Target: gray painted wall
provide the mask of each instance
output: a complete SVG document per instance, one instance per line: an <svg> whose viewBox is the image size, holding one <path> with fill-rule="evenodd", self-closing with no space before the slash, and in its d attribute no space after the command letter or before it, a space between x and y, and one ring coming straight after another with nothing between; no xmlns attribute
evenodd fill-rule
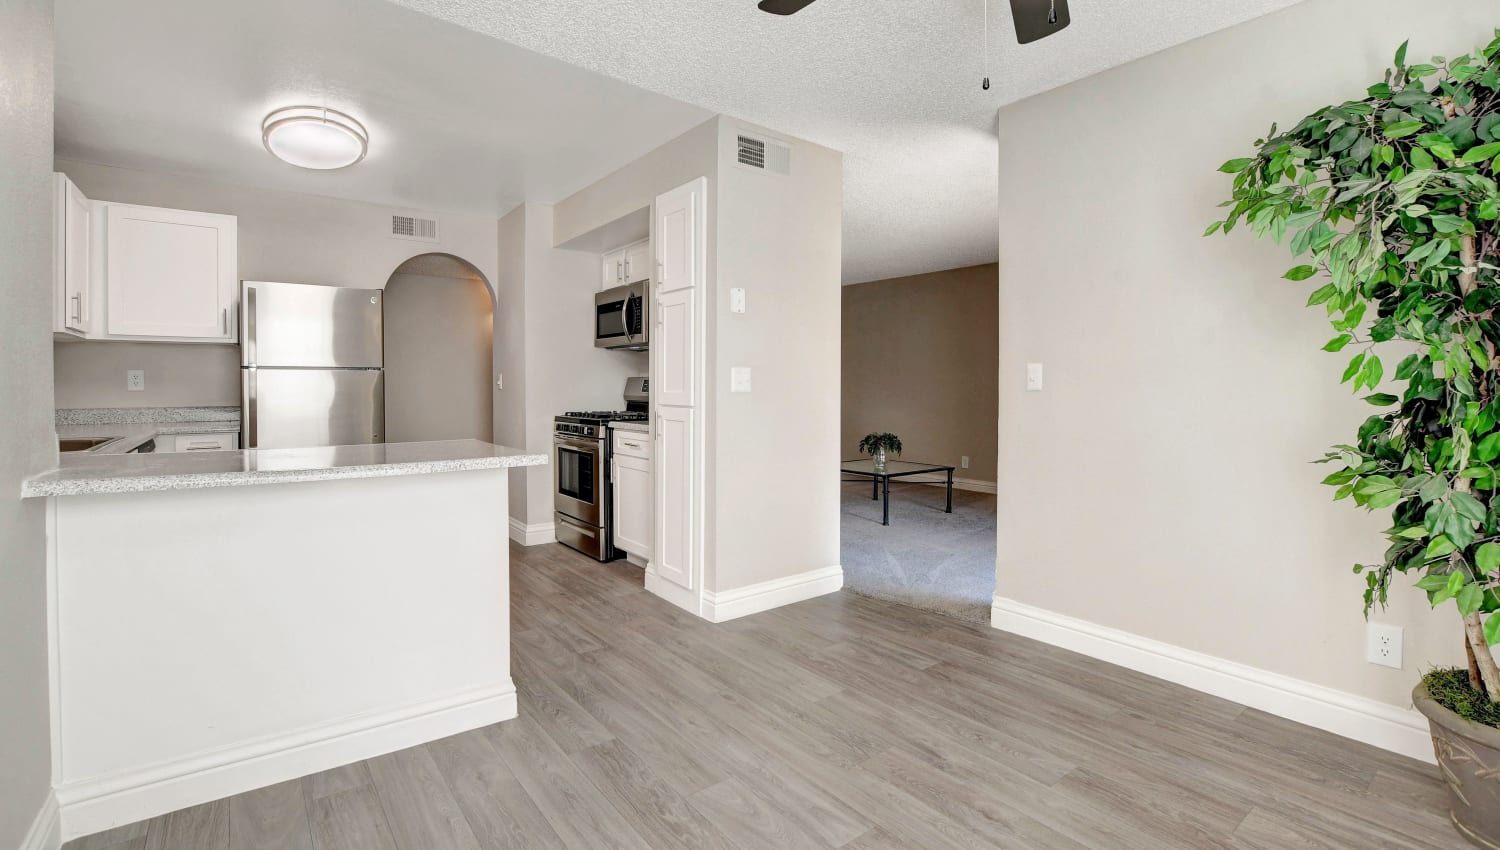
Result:
<svg viewBox="0 0 1500 850"><path fill-rule="evenodd" d="M51 350L51 182L53 131L53 45L51 0L8 0L0 6L0 150L0 446L0 597L0 847L16 847L23 841L50 792L51 778L46 623L44 503L19 500L20 482L55 462Z"/></svg>
<svg viewBox="0 0 1500 850"><path fill-rule="evenodd" d="M996 373L990 366L998 358L998 266L988 264L848 286L842 289L842 401L841 448L846 457L856 457L859 440L872 431L891 431L901 436L909 459L959 466L962 456L970 456L970 468L956 470L956 477L994 482L997 462L994 424L998 418Z"/></svg>
<svg viewBox="0 0 1500 850"><path fill-rule="evenodd" d="M1422 593L1397 588L1391 610L1374 618L1407 626L1405 671L1366 663L1360 581L1349 565L1380 557L1387 517L1357 512L1318 483L1327 470L1308 462L1353 434L1370 409L1338 383L1346 360L1318 350L1331 334L1324 316L1303 306L1311 288L1279 279L1292 262L1288 251L1238 231L1229 238L1200 238L1232 184L1216 167L1246 153L1274 120L1286 126L1319 107L1361 96L1408 37L1413 59L1458 54L1489 42L1496 21L1494 5L1463 0L1312 0L1000 110L1000 333L998 594L1033 606L1403 707L1422 668L1462 660L1459 625L1451 610L1432 614ZM1025 392L1025 363L1044 362L1046 390Z"/></svg>

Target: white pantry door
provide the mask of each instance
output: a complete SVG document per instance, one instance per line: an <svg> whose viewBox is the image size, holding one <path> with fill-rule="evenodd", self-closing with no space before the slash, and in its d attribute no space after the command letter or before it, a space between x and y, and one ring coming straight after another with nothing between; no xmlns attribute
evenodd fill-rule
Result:
<svg viewBox="0 0 1500 850"><path fill-rule="evenodd" d="M647 587L673 603L701 615L703 552L703 419L704 303L706 299L707 180L700 178L656 198L653 240L657 270L653 310L656 326L651 343L652 373L651 406L655 414L656 450L653 455L655 491L655 537Z"/></svg>

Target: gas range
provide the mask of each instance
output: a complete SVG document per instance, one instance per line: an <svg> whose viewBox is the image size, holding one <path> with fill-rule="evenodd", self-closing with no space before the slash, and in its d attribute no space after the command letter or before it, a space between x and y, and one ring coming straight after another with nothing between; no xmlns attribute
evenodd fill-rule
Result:
<svg viewBox="0 0 1500 850"><path fill-rule="evenodd" d="M602 437L610 422L640 422L649 420L649 413L638 410L628 411L571 411L554 417L555 432L560 435L591 437Z"/></svg>

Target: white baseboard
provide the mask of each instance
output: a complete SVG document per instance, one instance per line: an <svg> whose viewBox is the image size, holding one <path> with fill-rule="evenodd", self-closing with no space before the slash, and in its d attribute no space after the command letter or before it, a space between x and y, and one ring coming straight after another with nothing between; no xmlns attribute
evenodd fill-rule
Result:
<svg viewBox="0 0 1500 850"><path fill-rule="evenodd" d="M779 607L837 591L842 588L844 576L841 565L834 565L783 578L725 591L704 593L704 617L712 622L722 622Z"/></svg>
<svg viewBox="0 0 1500 850"><path fill-rule="evenodd" d="M242 792L384 754L516 717L516 691L509 678L503 683L385 712L349 718L141 769L59 785L55 790L61 812L62 836L68 840Z"/></svg>
<svg viewBox="0 0 1500 850"><path fill-rule="evenodd" d="M59 809L57 798L49 791L29 830L19 846L19 850L58 850L62 842Z"/></svg>
<svg viewBox="0 0 1500 850"><path fill-rule="evenodd" d="M697 592L683 588L677 584L663 580L655 570L654 565L647 564L644 574L644 590L696 616L703 617L702 600Z"/></svg>
<svg viewBox="0 0 1500 850"><path fill-rule="evenodd" d="M993 600L992 627L1054 645L1368 744L1430 763L1435 761L1427 721L1418 712L1168 644L1038 608L996 595Z"/></svg>
<svg viewBox="0 0 1500 850"><path fill-rule="evenodd" d="M553 522L526 524L511 516L509 520L509 535L512 540L523 546L532 546L556 542L555 526Z"/></svg>

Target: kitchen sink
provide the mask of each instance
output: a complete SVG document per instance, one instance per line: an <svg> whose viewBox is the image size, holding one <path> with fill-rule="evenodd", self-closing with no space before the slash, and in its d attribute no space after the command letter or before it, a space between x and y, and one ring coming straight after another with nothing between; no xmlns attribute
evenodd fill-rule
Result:
<svg viewBox="0 0 1500 850"><path fill-rule="evenodd" d="M59 451L64 453L88 451L117 439L117 437L107 437L103 438L59 438Z"/></svg>

